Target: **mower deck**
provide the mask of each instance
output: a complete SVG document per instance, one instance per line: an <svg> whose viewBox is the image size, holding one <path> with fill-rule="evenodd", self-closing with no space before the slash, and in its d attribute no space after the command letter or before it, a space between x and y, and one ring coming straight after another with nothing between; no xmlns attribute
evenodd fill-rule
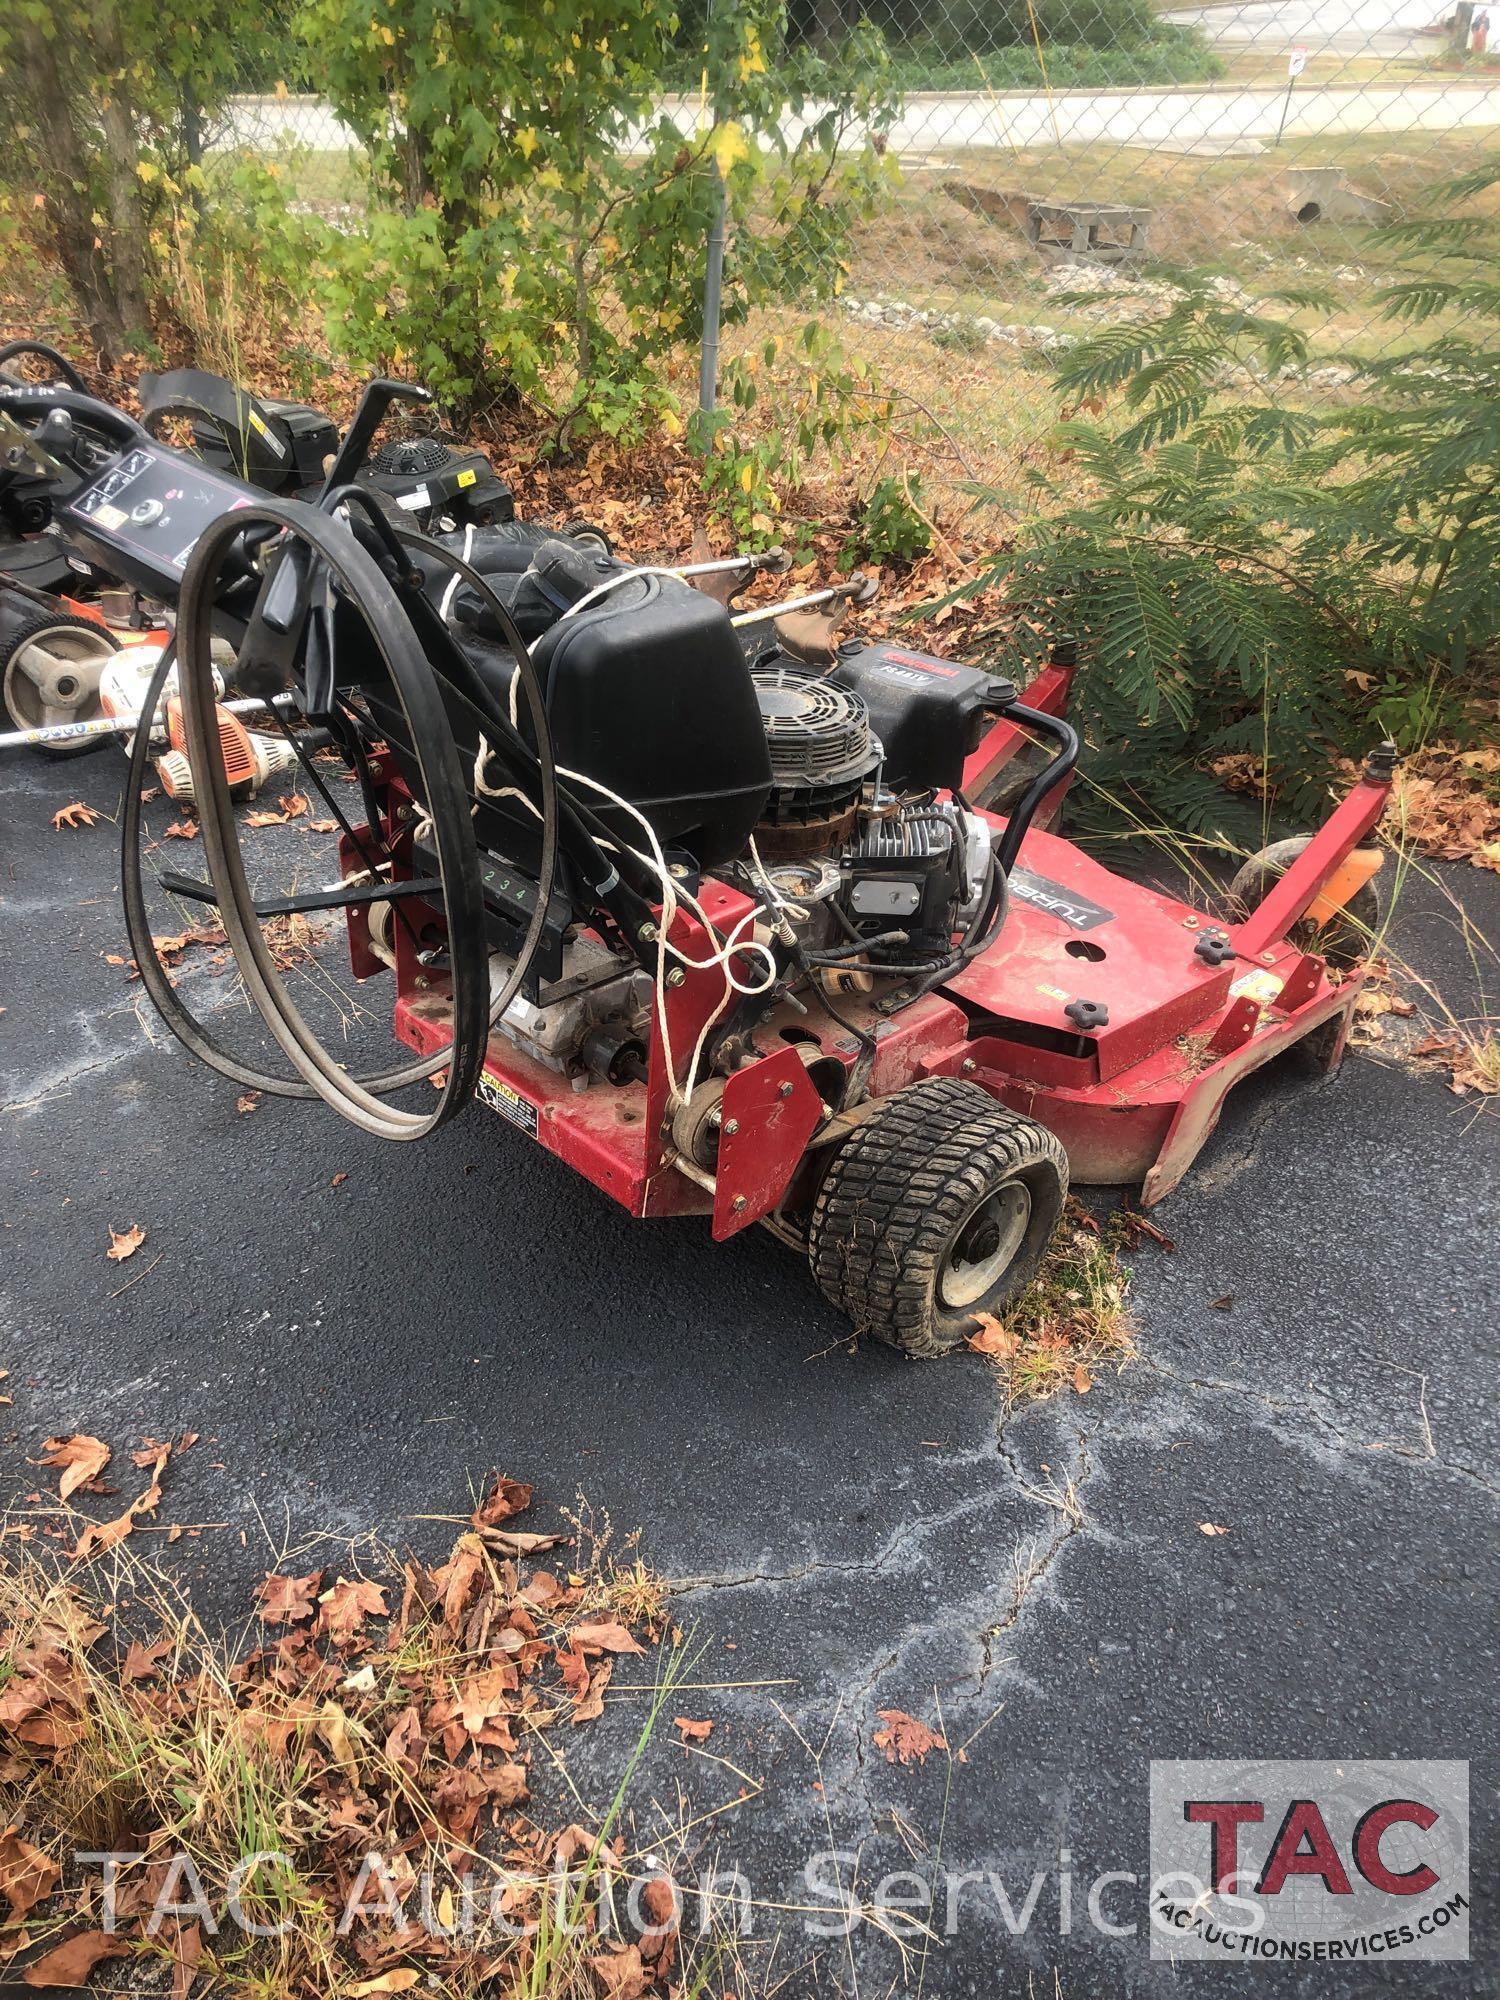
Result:
<svg viewBox="0 0 1500 2000"><path fill-rule="evenodd" d="M1077 1184L1135 1185L1148 1206L1175 1188L1214 1129L1227 1094L1241 1078L1331 1022L1318 1051L1327 1068L1337 1066L1364 970L1331 976L1324 962L1286 937L1378 822L1389 796L1392 763L1376 758L1257 910L1228 928L1185 903L1113 872L1043 825L1062 803L1059 786L1027 830L1009 880L1009 915L990 948L936 990L888 1015L878 993L842 995L838 1012L876 1047L863 1105L844 1112L823 1065L855 1066L861 1041L815 1006L805 1011L786 999L761 1018L754 1040L764 1056L728 1078L718 1107L719 1149L712 1175L673 1146L672 1093L660 1036L652 1036L650 1075L644 1085L578 1087L528 1057L503 1035L491 1037L480 1095L495 1109L639 1217L711 1212L717 1239L794 1207L817 1177L817 1153L894 1092L927 1078L961 1077L1054 1132L1065 1148ZM692 973L664 999L675 1072L724 994L721 974ZM441 991L414 993L398 966L397 1036L424 1053L442 1047L451 1032ZM1015 720L997 720L964 765L964 788L973 797L992 787L1029 740ZM724 936L753 908L737 889L706 879L699 890L705 914ZM1066 710L1072 669L1049 665L1025 691L1030 707L1052 715ZM692 920L680 917L672 940L695 957L713 942ZM1007 820L985 813L997 833Z"/></svg>
<svg viewBox="0 0 1500 2000"><path fill-rule="evenodd" d="M1201 911L1107 870L1065 839L1034 829L1023 845L1007 922L991 949L947 985L889 1017L878 1010L877 995L844 995L839 1010L878 1044L869 1090L877 1100L923 1077L961 1076L1055 1131L1066 1147L1075 1182L1138 1185L1147 1204L1171 1192L1213 1130L1229 1089L1244 1076L1353 1005L1361 980L1331 981L1322 961L1285 942L1212 965L1195 953L1200 938L1224 936ZM712 1180L676 1159L663 1129L662 1081L578 1089L497 1034L491 1040L480 1094L488 1105L638 1216L713 1212L717 1237L731 1234L772 1212L821 1119L806 1064L820 1059L852 1067L859 1042L825 1016L784 1003L761 1022L756 1044L783 1057L766 1081L788 1090L735 1123L755 1124L757 1144L724 1152ZM397 1006L397 1034L419 1052L439 1048L450 1032L444 996L435 990L402 997ZM722 988L713 977L693 980L667 998L674 1046L689 1042ZM735 891L705 884L705 903L715 920L730 925L745 907ZM1086 1032L1064 1010L1079 999L1104 1007L1108 1019ZM747 1092L763 1062L730 1082Z"/></svg>

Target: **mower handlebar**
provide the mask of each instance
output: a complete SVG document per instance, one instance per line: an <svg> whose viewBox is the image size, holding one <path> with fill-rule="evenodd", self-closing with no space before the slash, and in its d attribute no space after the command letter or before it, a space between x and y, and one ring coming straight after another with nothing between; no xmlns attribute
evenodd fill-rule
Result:
<svg viewBox="0 0 1500 2000"><path fill-rule="evenodd" d="M137 421L124 412L98 398L70 388L16 385L0 380L0 408L20 421L32 419L31 428L38 428L53 411L60 410L73 418L80 419L97 433L122 445L149 441L148 435Z"/></svg>
<svg viewBox="0 0 1500 2000"><path fill-rule="evenodd" d="M1080 745L1077 733L1068 722L1014 700L1005 703L998 713L1052 739L1058 746L1057 754L1037 773L1009 816L995 855L1001 872L1008 875L1018 858L1020 847L1040 807L1057 786L1069 776L1077 762Z"/></svg>
<svg viewBox="0 0 1500 2000"><path fill-rule="evenodd" d="M0 370L14 359L27 355L44 360L55 369L57 377L69 388L81 394L87 394L85 382L73 364L53 346L35 339L17 338L0 345Z"/></svg>

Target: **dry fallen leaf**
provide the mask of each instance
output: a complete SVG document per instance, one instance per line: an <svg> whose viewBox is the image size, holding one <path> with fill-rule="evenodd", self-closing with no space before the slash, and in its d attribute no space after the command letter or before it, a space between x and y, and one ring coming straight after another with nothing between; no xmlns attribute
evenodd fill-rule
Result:
<svg viewBox="0 0 1500 2000"><path fill-rule="evenodd" d="M582 1651L603 1650L614 1653L642 1654L645 1650L618 1620L576 1624L568 1634L574 1646Z"/></svg>
<svg viewBox="0 0 1500 2000"><path fill-rule="evenodd" d="M1120 1211L1122 1225L1130 1248L1137 1249L1143 1239L1149 1239L1169 1254L1175 1250L1175 1241L1139 1211L1127 1208Z"/></svg>
<svg viewBox="0 0 1500 2000"><path fill-rule="evenodd" d="M640 2000L652 1983L653 1975L645 1966L638 1945L628 1944L619 1949L603 1955L590 1957L587 1962L596 1979L601 2000Z"/></svg>
<svg viewBox="0 0 1500 2000"><path fill-rule="evenodd" d="M325 1573L320 1569L300 1577L291 1577L268 1573L256 1592L261 1604L261 1617L265 1624L295 1624L311 1620L316 1610L316 1598Z"/></svg>
<svg viewBox="0 0 1500 2000"><path fill-rule="evenodd" d="M75 801L57 810L51 821L55 830L91 826L101 817L100 812L81 801Z"/></svg>
<svg viewBox="0 0 1500 2000"><path fill-rule="evenodd" d="M247 814L246 823L253 828L264 828L277 825L284 825L308 813L308 800L303 794L293 793L283 797L281 812L263 810Z"/></svg>
<svg viewBox="0 0 1500 2000"><path fill-rule="evenodd" d="M165 1637L146 1647L138 1640L131 1639L121 1670L122 1684L155 1677L162 1660L172 1652L172 1640Z"/></svg>
<svg viewBox="0 0 1500 2000"><path fill-rule="evenodd" d="M59 1485L59 1496L66 1501L75 1491L99 1476L111 1458L111 1448L98 1438L87 1434L74 1434L65 1438L46 1439L41 1463L63 1469Z"/></svg>
<svg viewBox="0 0 1500 2000"><path fill-rule="evenodd" d="M1211 1522L1202 1522L1198 1524L1200 1532L1206 1536L1211 1537L1226 1535L1229 1531L1227 1527Z"/></svg>
<svg viewBox="0 0 1500 2000"><path fill-rule="evenodd" d="M334 1763L351 1776L357 1771L358 1763L350 1727L350 1718L339 1704L330 1699L323 1702L313 1732L326 1746Z"/></svg>
<svg viewBox="0 0 1500 2000"><path fill-rule="evenodd" d="M171 823L164 830L164 838L173 839L191 840L199 837L200 829L196 822L184 820Z"/></svg>
<svg viewBox="0 0 1500 2000"><path fill-rule="evenodd" d="M1011 1359L1019 1350L1021 1343L1020 1336L1007 1328L991 1314L978 1314L978 1331L968 1337L967 1345L970 1349L998 1360Z"/></svg>
<svg viewBox="0 0 1500 2000"><path fill-rule="evenodd" d="M61 1868L41 1851L21 1838L16 1827L12 1826L0 1833L0 1893L7 1897L12 1920L23 1920L31 1908L51 1895L61 1878Z"/></svg>
<svg viewBox="0 0 1500 2000"><path fill-rule="evenodd" d="M352 1985L346 1990L351 2000L365 2000L365 1996L396 1994L410 1991L420 1983L422 1975L418 1970L410 1967L395 1968L375 1978Z"/></svg>
<svg viewBox="0 0 1500 2000"><path fill-rule="evenodd" d="M876 1712L887 1727L873 1732L874 1745L883 1751L888 1762L906 1764L913 1761L924 1762L927 1755L934 1749L947 1749L946 1738L932 1731L924 1724L902 1711L883 1709Z"/></svg>
<svg viewBox="0 0 1500 2000"><path fill-rule="evenodd" d="M96 1966L105 1960L126 1955L131 1948L129 1939L123 1934L92 1930L77 1934L52 1950L21 1974L25 1984L34 1988L73 1988L84 1984Z"/></svg>
<svg viewBox="0 0 1500 2000"><path fill-rule="evenodd" d="M193 1986L198 1964L202 1954L202 1939L199 1924L183 1927L179 1922L174 1949L173 1976L170 2000L187 2000Z"/></svg>
<svg viewBox="0 0 1500 2000"><path fill-rule="evenodd" d="M1073 1377L1073 1386L1079 1395L1087 1394L1093 1386L1093 1379L1086 1365L1081 1362L1075 1366Z"/></svg>
<svg viewBox="0 0 1500 2000"><path fill-rule="evenodd" d="M536 1532L514 1531L501 1527L482 1530L485 1545L493 1550L512 1555L529 1556L556 1546L564 1539L562 1535Z"/></svg>
<svg viewBox="0 0 1500 2000"><path fill-rule="evenodd" d="M674 1726L681 1734L685 1742L702 1743L707 1741L714 1727L713 1720L695 1720L679 1716L674 1718Z"/></svg>
<svg viewBox="0 0 1500 2000"><path fill-rule="evenodd" d="M138 1225L133 1224L126 1232L119 1232L110 1227L111 1244L106 1254L111 1261L122 1261L134 1254L146 1240L146 1231Z"/></svg>
<svg viewBox="0 0 1500 2000"><path fill-rule="evenodd" d="M177 934L153 934L153 946L164 964L174 965L179 961L183 952L194 946L214 948L227 944L227 934L218 925L206 924L188 928Z"/></svg>
<svg viewBox="0 0 1500 2000"><path fill-rule="evenodd" d="M571 1721L574 1726L590 1720L598 1719L603 1714L603 1697L613 1673L614 1661L607 1659L601 1661L594 1669L588 1683L586 1692L575 1700Z"/></svg>
<svg viewBox="0 0 1500 2000"><path fill-rule="evenodd" d="M471 1516L473 1525L478 1528L495 1526L526 1509L532 1500L533 1487L496 1473L492 1474L490 1487Z"/></svg>
<svg viewBox="0 0 1500 2000"><path fill-rule="evenodd" d="M320 1595L320 1628L336 1646L347 1646L356 1636L366 1616L389 1616L383 1588L362 1578L350 1581L340 1577L334 1585Z"/></svg>
<svg viewBox="0 0 1500 2000"><path fill-rule="evenodd" d="M251 1091L243 1094L236 1100L236 1109L239 1114L243 1115L255 1112L261 1100L258 1092Z"/></svg>

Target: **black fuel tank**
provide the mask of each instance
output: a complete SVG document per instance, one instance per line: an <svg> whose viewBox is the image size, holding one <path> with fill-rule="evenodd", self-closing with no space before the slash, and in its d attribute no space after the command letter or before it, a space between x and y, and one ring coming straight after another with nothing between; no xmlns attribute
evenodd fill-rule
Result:
<svg viewBox="0 0 1500 2000"><path fill-rule="evenodd" d="M961 786L964 760L977 743L986 717L1016 695L1013 685L979 669L909 651L885 641L845 649L827 678L860 695L885 752L884 783L899 793Z"/></svg>
<svg viewBox="0 0 1500 2000"><path fill-rule="evenodd" d="M599 780L647 815L663 842L685 846L705 868L741 854L770 794L771 774L769 752L749 665L723 605L674 578L644 573L610 590L592 605L556 623L536 641L532 655L544 684L557 762ZM589 802L635 845L640 831L593 796Z"/></svg>

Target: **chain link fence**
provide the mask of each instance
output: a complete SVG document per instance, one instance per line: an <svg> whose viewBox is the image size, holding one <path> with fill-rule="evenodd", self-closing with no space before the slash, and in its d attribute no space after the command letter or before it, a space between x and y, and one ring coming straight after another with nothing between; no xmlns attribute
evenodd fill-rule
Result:
<svg viewBox="0 0 1500 2000"><path fill-rule="evenodd" d="M1153 266L1209 268L1226 296L1316 289L1328 302L1294 312L1314 357L1296 388L1334 394L1349 380L1348 356L1388 353L1404 336L1377 303L1395 254L1377 227L1415 212L1435 184L1475 163L1500 126L1500 69L1488 59L1488 15L1466 5L1442 19L1433 0L1233 0L1157 13L1104 0L994 6L973 0L960 19L972 46L957 60L940 6L919 8L904 67L916 86L924 50L938 88L911 88L889 142L902 170L890 203L862 231L842 307L852 338L904 394L919 400L985 474L1023 454L1037 417L1034 361L1099 322L1154 313L1166 294Z"/></svg>
<svg viewBox="0 0 1500 2000"><path fill-rule="evenodd" d="M1488 8L1462 0L1442 15L1443 0L1223 0L1163 10L1144 0L798 0L787 12L788 41L814 44L836 63L846 37L880 31L898 108L877 138L887 163L884 190L816 310L870 366L905 417L912 454L955 477L1001 482L1024 466L1045 392L1039 373L1060 345L1104 321L1156 313L1168 295L1161 267L1209 268L1226 297L1317 290L1324 302L1290 308L1313 354L1288 393L1335 396L1349 380L1348 358L1393 352L1405 336L1378 304L1396 254L1377 226L1417 212L1436 184L1476 163L1500 130L1500 62L1490 57ZM292 153L298 198L357 227L362 181L357 141L318 97L278 92L236 97L208 144ZM780 316L760 312L748 328L725 328L725 356L746 351ZM710 113L705 89L669 101L685 132ZM782 322L789 329L807 318L808 301L788 298Z"/></svg>

